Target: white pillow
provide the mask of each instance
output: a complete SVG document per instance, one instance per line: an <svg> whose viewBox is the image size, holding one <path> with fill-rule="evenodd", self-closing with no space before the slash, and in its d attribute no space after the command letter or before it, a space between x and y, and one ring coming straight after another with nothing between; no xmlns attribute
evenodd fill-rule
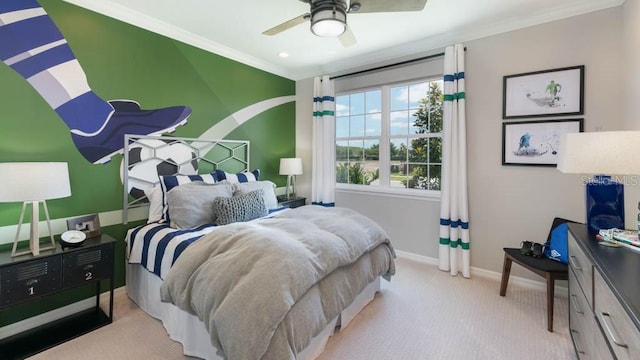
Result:
<svg viewBox="0 0 640 360"><path fill-rule="evenodd" d="M272 182L267 180L262 181L254 181L238 183L233 183L234 191L234 196L236 193L241 194L246 194L252 191L260 189L263 190L263 198L267 209L270 210L278 208L278 202L275 193L276 184Z"/></svg>
<svg viewBox="0 0 640 360"><path fill-rule="evenodd" d="M145 195L149 201L149 211L147 224L148 223L156 222L162 219L162 211L163 207L162 200L162 189L158 186L154 186L143 190Z"/></svg>

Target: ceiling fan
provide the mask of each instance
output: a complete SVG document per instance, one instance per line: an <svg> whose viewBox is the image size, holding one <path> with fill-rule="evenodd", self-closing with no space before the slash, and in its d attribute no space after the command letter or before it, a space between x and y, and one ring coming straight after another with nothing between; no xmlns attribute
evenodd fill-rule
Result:
<svg viewBox="0 0 640 360"><path fill-rule="evenodd" d="M275 35L310 20L311 24L311 32L316 35L322 37L339 37L342 44L346 47L350 46L356 43L356 39L353 33L347 24L347 14L386 12L419 11L423 10L427 0L397 0L393 1L385 0L351 0L347 6L347 0L298 0L310 4L310 11L267 30L262 33L265 35Z"/></svg>

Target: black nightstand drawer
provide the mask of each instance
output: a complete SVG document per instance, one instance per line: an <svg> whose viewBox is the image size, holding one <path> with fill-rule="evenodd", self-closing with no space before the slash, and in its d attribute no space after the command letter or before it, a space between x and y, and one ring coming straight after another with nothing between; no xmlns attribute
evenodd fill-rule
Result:
<svg viewBox="0 0 640 360"><path fill-rule="evenodd" d="M306 198L302 197L298 197L287 199L287 198L283 196L279 196L278 199L278 205L282 207L289 208L294 208L302 206L304 206L306 202Z"/></svg>
<svg viewBox="0 0 640 360"><path fill-rule="evenodd" d="M114 257L112 244L108 245L70 252L63 255L63 286L67 287L81 285L87 282L112 277Z"/></svg>
<svg viewBox="0 0 640 360"><path fill-rule="evenodd" d="M2 282L0 289L0 308L8 306L22 301L56 292L61 289L61 259L58 257L52 257L23 262L13 265L5 267L0 270L0 278Z"/></svg>

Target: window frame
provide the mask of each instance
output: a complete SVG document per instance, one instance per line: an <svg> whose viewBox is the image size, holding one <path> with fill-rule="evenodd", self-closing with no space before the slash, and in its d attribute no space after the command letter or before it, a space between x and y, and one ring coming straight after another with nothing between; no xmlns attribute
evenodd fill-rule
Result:
<svg viewBox="0 0 640 360"><path fill-rule="evenodd" d="M443 132L437 133L390 135L391 120L390 94L392 87L403 86L409 86L416 83L442 81L442 75L431 76L404 80L396 82L387 83L349 90L336 93L336 99L340 96L362 93L379 90L381 91L381 135L374 137L360 136L335 138L334 145L339 141L379 139L379 168L381 184L378 186L355 184L339 183L335 178L336 191L348 193L361 194L365 193L378 196L388 196L400 198L408 198L412 199L419 198L439 200L441 196L441 190L431 190L408 188L394 188L390 186L390 168L391 164L390 147L390 143L392 139L407 139L409 140L419 138L438 138L443 139ZM333 165L337 167L338 161L335 157ZM339 115L336 110L336 122ZM431 163L427 162L428 167Z"/></svg>

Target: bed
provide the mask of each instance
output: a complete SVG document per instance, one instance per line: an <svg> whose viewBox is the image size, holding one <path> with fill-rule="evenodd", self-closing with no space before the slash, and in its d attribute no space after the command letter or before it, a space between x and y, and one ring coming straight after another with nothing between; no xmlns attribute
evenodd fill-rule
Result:
<svg viewBox="0 0 640 360"><path fill-rule="evenodd" d="M149 223L128 230L126 238L128 261L126 271L127 294L140 308L163 323L170 337L183 345L185 355L209 359L314 359L322 352L329 337L350 322L374 297L380 286L380 278L389 279L395 272L393 247L385 233L375 222L352 210L311 205L290 209L278 209L273 183L260 178L260 172L249 168L249 143L178 138L127 136L123 170L125 222L128 209L149 203ZM151 175L143 175L138 166L153 170ZM167 149L178 149L187 155L177 155ZM173 174L159 174L166 167Z"/></svg>

